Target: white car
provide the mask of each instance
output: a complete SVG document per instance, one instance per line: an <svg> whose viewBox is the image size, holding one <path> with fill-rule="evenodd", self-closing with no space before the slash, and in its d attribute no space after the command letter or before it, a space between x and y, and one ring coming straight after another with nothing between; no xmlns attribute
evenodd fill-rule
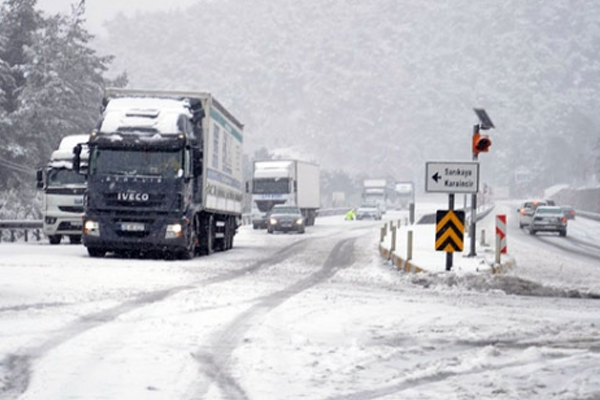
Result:
<svg viewBox="0 0 600 400"><path fill-rule="evenodd" d="M538 206L534 212L528 228L531 235L534 235L538 232L557 232L561 237L565 237L567 234L567 219L562 208L557 206Z"/></svg>
<svg viewBox="0 0 600 400"><path fill-rule="evenodd" d="M363 204L356 210L356 214L355 216L356 220L370 219L375 220L382 220L382 214L380 209L377 204L373 204L369 203L370 204Z"/></svg>

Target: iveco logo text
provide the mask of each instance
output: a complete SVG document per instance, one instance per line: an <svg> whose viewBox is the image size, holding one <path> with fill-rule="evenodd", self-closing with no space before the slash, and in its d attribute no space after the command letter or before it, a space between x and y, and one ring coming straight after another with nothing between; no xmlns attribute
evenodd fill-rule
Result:
<svg viewBox="0 0 600 400"><path fill-rule="evenodd" d="M142 202L147 202L149 199L149 194L145 193L131 193L119 192L116 198L120 201Z"/></svg>

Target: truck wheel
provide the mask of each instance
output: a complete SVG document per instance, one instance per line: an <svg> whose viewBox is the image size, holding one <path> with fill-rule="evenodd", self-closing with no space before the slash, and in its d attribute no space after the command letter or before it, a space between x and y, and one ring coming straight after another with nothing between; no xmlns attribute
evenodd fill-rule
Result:
<svg viewBox="0 0 600 400"><path fill-rule="evenodd" d="M199 240L199 246L200 252L204 255L209 255L213 253L214 239L214 220L212 215L204 215L200 221L200 231L202 234Z"/></svg>
<svg viewBox="0 0 600 400"><path fill-rule="evenodd" d="M567 233L566 228L565 230L561 230L559 233L560 238L561 237L566 237L567 235Z"/></svg>
<svg viewBox="0 0 600 400"><path fill-rule="evenodd" d="M106 252L106 250L99 248L93 248L89 247L87 248L89 256L95 258L101 258L105 256Z"/></svg>
<svg viewBox="0 0 600 400"><path fill-rule="evenodd" d="M198 246L197 227L196 219L195 218L191 228L189 242L186 248L179 253L179 258L183 260L188 260L193 259L196 254L197 244Z"/></svg>
<svg viewBox="0 0 600 400"><path fill-rule="evenodd" d="M69 238L70 243L73 244L81 244L81 236L79 235L70 235Z"/></svg>
<svg viewBox="0 0 600 400"><path fill-rule="evenodd" d="M62 235L51 235L53 236L49 236L49 243L52 245L56 245L60 244L62 237Z"/></svg>

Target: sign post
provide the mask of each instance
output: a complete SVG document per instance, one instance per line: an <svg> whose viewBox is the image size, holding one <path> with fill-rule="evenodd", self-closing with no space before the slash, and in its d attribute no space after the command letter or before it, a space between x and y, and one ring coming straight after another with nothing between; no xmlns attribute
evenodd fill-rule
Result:
<svg viewBox="0 0 600 400"><path fill-rule="evenodd" d="M473 126L472 145L472 158L474 162L478 162L478 154L481 152L488 152L491 145L491 141L487 135L481 135L479 130L487 130L495 127L485 110L481 108L473 108L474 111L479 119L480 123ZM471 218L470 231L471 243L469 257L473 257L476 256L476 222L477 200L477 192L472 193L471 212Z"/></svg>
<svg viewBox="0 0 600 400"><path fill-rule="evenodd" d="M426 183L425 187L427 192L449 193L448 210L438 210L436 214L436 251L446 251L446 271L450 271L453 263L453 251L463 251L464 245L464 225L465 215L464 211L454 210L455 202L455 193L476 193L479 188L479 164L475 162L426 162Z"/></svg>

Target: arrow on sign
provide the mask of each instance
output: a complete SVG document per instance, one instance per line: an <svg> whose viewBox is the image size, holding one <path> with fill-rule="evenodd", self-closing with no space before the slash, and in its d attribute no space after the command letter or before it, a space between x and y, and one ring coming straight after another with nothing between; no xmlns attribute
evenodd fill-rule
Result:
<svg viewBox="0 0 600 400"><path fill-rule="evenodd" d="M440 178L441 180L441 177L437 171L432 177L433 180L435 180L436 184Z"/></svg>

